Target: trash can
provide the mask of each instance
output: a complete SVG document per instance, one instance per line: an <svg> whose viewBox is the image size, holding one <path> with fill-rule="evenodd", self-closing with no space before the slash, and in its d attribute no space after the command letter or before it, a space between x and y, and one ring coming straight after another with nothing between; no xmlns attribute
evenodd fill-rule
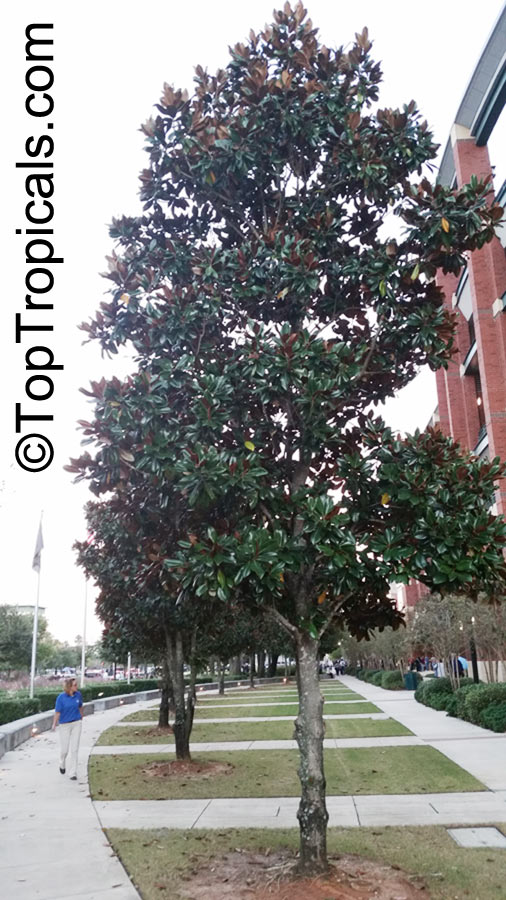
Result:
<svg viewBox="0 0 506 900"><path fill-rule="evenodd" d="M417 686L417 673L411 671L404 674L404 681L405 689L410 690L416 690Z"/></svg>

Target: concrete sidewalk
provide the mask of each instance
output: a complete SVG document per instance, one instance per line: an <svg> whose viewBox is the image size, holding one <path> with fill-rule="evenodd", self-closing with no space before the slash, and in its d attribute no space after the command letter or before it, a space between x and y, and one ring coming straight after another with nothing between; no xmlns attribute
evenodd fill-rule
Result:
<svg viewBox="0 0 506 900"><path fill-rule="evenodd" d="M90 750L101 732L118 721L127 711L124 705L84 718L79 758L77 783L61 775L58 766L58 739L55 732L42 733L5 754L0 761L0 896L6 900L140 900L139 895L107 841L88 794L87 765Z"/></svg>
<svg viewBox="0 0 506 900"><path fill-rule="evenodd" d="M137 801L101 801L94 804L104 828L146 829L151 828L187 829L202 828L216 829L231 828L298 828L296 815L300 799L296 797L265 798ZM394 825L473 825L506 822L506 793L487 792L408 795L327 796L326 801L329 817L329 826L344 827L360 827Z"/></svg>

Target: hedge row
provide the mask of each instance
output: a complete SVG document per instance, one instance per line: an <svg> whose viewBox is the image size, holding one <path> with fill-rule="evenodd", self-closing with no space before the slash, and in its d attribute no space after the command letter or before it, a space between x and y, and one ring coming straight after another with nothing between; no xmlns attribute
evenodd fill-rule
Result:
<svg viewBox="0 0 506 900"><path fill-rule="evenodd" d="M0 726L7 723L12 722L18 719L41 712L41 706L40 699L34 697L33 699L28 698L5 700L0 701Z"/></svg>
<svg viewBox="0 0 506 900"><path fill-rule="evenodd" d="M361 680L389 690L401 690L405 689L404 681L402 673L398 670L372 669L348 667L346 671L347 674L354 675ZM419 683L422 679L419 673L415 673L417 677Z"/></svg>
<svg viewBox="0 0 506 900"><path fill-rule="evenodd" d="M20 718L42 712L53 710L58 696L62 690L46 690L36 692L34 698L20 697L0 700L0 725L15 721ZM159 685L157 679L147 679L134 681L129 686L126 682L100 683L86 686L80 689L84 702L95 700L101 697L108 697L123 694L157 689Z"/></svg>
<svg viewBox="0 0 506 900"><path fill-rule="evenodd" d="M448 715L456 717L496 732L501 733L506 732L506 683L485 684L481 683L476 684L468 679L463 679L459 688L454 691L450 679L445 677L426 681L415 690L415 699L432 708L446 711Z"/></svg>

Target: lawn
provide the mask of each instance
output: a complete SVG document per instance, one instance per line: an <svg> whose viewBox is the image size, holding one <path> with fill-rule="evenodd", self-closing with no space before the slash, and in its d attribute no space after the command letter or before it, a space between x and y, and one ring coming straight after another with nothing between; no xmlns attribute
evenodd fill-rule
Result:
<svg viewBox="0 0 506 900"><path fill-rule="evenodd" d="M197 694L197 701L198 705L203 705L219 703L228 704L236 703L253 704L264 704L288 702L294 703L298 702L298 692L288 692L272 694L256 692L245 694L232 695L227 693L224 696ZM361 695L355 692L347 691L326 690L321 692L323 697L336 700L360 699L364 699Z"/></svg>
<svg viewBox="0 0 506 900"><path fill-rule="evenodd" d="M502 850L458 848L443 827L406 827L345 829L329 828L328 833L328 850L331 857L346 854L355 854L396 866L411 874L422 878L427 888L427 899L436 900L506 900L506 853ZM245 850L266 853L284 848L295 850L298 845L298 832L294 829L264 832L260 829L244 829L212 831L141 830L107 829L107 836L131 878L137 886L144 900L185 900L184 884L188 873L210 860L215 864L223 853Z"/></svg>
<svg viewBox="0 0 506 900"><path fill-rule="evenodd" d="M253 717L263 717L296 716L298 712L298 703L293 704L265 706L254 706L246 705L240 706L220 705L216 708L209 706L198 705L195 712L195 719L219 719ZM373 704L366 701L358 703L344 703L335 701L325 702L325 714L338 715L344 714L349 715L378 713L382 711ZM143 711L137 711L125 717L124 721L158 721L158 709L148 709Z"/></svg>
<svg viewBox="0 0 506 900"><path fill-rule="evenodd" d="M196 723L190 738L193 743L236 741L279 740L289 740L293 739L294 725L287 720L269 723L256 722L238 723ZM353 719L335 720L331 719L326 722L325 738L381 737L413 734L408 729L394 720ZM97 743L100 746L139 744L173 743L173 736L166 733L150 735L153 730L152 726L140 726L136 728L129 726L113 726L102 733Z"/></svg>
<svg viewBox="0 0 506 900"><path fill-rule="evenodd" d="M151 762L167 762L168 757L164 754L91 756L89 763L90 793L94 800L176 799L300 796L300 785L297 773L299 754L297 750L249 750L240 752L223 751L194 755L194 761L212 761L233 765L233 770L227 774L214 773L211 777L155 777L144 771ZM483 785L437 750L423 745L406 748L400 747L325 750L324 754L327 795L429 793L484 790Z"/></svg>

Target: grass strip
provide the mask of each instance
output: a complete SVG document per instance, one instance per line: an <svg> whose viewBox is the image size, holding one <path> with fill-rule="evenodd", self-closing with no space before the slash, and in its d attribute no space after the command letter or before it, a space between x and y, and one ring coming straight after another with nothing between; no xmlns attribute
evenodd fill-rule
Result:
<svg viewBox="0 0 506 900"><path fill-rule="evenodd" d="M250 694L243 696L238 695L233 697L229 695L222 697L215 695L205 696L201 694L197 696L197 701L199 705L213 705L217 703L228 705L241 703L242 704L268 704L275 703L298 702L298 694L294 692L290 692L290 694L276 695L264 695ZM353 692L336 692L326 691L321 694L327 700L340 700L365 699L360 694Z"/></svg>
<svg viewBox="0 0 506 900"><path fill-rule="evenodd" d="M288 721L275 721L271 723L256 722L246 723L197 723L191 733L191 741L195 743L212 742L270 740L293 740L294 724ZM343 720L326 720L325 738L381 737L411 735L411 731L392 719L383 720L363 719L347 719ZM153 728L149 726L140 726L136 728L115 725L103 732L97 742L98 746L153 744L164 744L173 743L173 735L165 733L153 734Z"/></svg>
<svg viewBox="0 0 506 900"><path fill-rule="evenodd" d="M168 757L164 754L91 756L89 763L90 792L93 800L185 799L300 796L300 785L297 773L299 754L297 750L250 750L246 752L225 751L195 754L194 760L232 764L233 770L227 774L214 773L211 777L154 777L145 771L151 762L168 762ZM483 785L437 750L425 746L376 748L350 748L324 751L327 795L436 793L485 790Z"/></svg>
<svg viewBox="0 0 506 900"><path fill-rule="evenodd" d="M296 716L298 712L298 703L288 705L262 706L244 706L209 708L198 705L195 714L195 720L257 717ZM325 713L335 715L343 714L348 715L375 713L380 712L379 708L369 702L359 703L334 703L325 705ZM158 721L158 709L147 709L142 711L137 711L126 716L123 721Z"/></svg>
<svg viewBox="0 0 506 900"><path fill-rule="evenodd" d="M427 896L435 900L470 900L506 900L506 855L503 850L458 848L442 826L405 827L328 829L328 851L331 858L343 854L354 854L395 866L423 879L428 889ZM185 900L185 877L200 865L212 859L218 865L221 854L240 849L265 853L283 848L294 850L298 847L298 831L294 829L273 830L245 829L203 831L107 829L107 836L144 900ZM497 826L505 832L506 826Z"/></svg>

